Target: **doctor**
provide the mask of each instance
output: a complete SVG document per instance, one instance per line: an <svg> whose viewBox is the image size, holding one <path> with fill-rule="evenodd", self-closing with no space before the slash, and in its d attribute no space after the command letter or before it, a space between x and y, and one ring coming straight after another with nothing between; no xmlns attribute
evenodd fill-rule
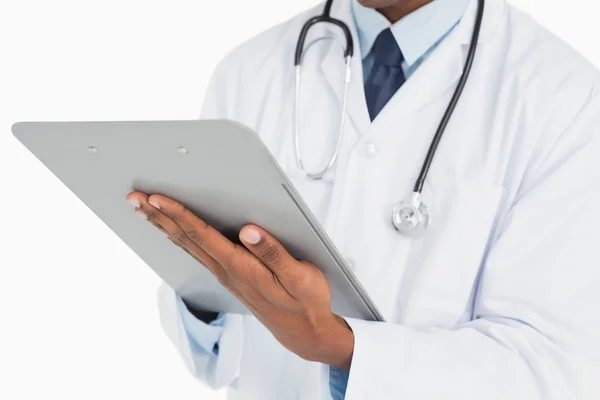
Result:
<svg viewBox="0 0 600 400"><path fill-rule="evenodd" d="M294 52L303 23L324 11L322 4L242 44L220 63L210 83L202 117L236 120L256 130L304 197L388 322L365 322L331 314L329 286L316 267L290 257L282 246L260 227L248 226L239 233L243 246L234 245L170 198L136 192L128 196L136 211L206 267L254 312L254 316L212 314L191 309L166 285L159 290L160 320L191 373L214 388L229 387L229 398L242 400L335 399L362 400L597 399L600 394L600 235L600 73L571 48L502 0L486 0L472 70L435 153L420 195L431 219L422 234L412 237L396 230L389 217L396 204L412 192L435 133L463 74L478 14L478 0L334 0L330 15L348 25L356 47L337 159L322 179L311 179L305 172L323 169L336 149L344 96L344 36L338 27L321 23L310 30L305 46L299 106L301 165L297 162L295 136Z"/></svg>

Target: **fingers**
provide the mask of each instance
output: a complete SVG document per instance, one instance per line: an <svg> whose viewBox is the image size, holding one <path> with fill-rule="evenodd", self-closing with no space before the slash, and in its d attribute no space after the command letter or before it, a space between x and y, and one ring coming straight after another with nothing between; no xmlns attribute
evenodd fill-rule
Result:
<svg viewBox="0 0 600 400"><path fill-rule="evenodd" d="M293 289L305 282L298 270L286 272L289 265L296 261L288 254L278 242L261 230L260 232L266 240L254 243L251 247L252 239L245 238L246 248L235 244L183 206L178 202L161 195L154 194L145 199L141 197L140 202L141 210L148 214L150 220L155 222L174 238L180 246L194 254L203 254L202 261L208 258L221 269L226 276L219 280L228 288L234 286L243 293L249 295L256 290L266 297L271 299L284 297L288 297L290 293L280 281L278 275L285 275L287 285ZM297 262L296 266L302 265Z"/></svg>
<svg viewBox="0 0 600 400"><path fill-rule="evenodd" d="M146 194L139 192L132 192L125 198L134 208L135 214L148 221L159 230L163 234L168 237L170 236L168 232L160 225L156 221L148 219L148 215L140 209L141 203L146 201L148 197Z"/></svg>
<svg viewBox="0 0 600 400"><path fill-rule="evenodd" d="M239 286L241 290L247 292L251 290L248 286L260 287L260 282L264 282L269 271L244 248L233 243L178 202L160 195L151 195L148 199L149 203L176 225L194 245L200 248L217 263L227 276L222 279L229 282L229 286ZM272 283L272 278L267 282Z"/></svg>
<svg viewBox="0 0 600 400"><path fill-rule="evenodd" d="M291 296L296 297L311 289L312 281L311 269L312 265L307 263L302 263L294 259L276 239L264 230L254 225L250 225L243 228L240 233L240 239L249 250L253 254L266 266L274 273L281 284Z"/></svg>
<svg viewBox="0 0 600 400"><path fill-rule="evenodd" d="M201 247L197 245L188 237L183 229L170 218L150 204L148 196L139 192L133 192L128 195L126 199L135 207L135 213L147 220L164 234L175 244L180 247L196 260L208 268L220 281L225 280L224 272L218 262L204 251Z"/></svg>
<svg viewBox="0 0 600 400"><path fill-rule="evenodd" d="M271 298L278 297L284 294L288 295L271 270L245 248L233 243L218 231L199 218L181 204L169 198L159 195L151 195L147 201L178 224L191 240L217 261L229 276L233 286L238 286L242 292L249 293L256 290L264 296ZM273 262L279 262L277 257ZM269 254L264 256L269 259Z"/></svg>
<svg viewBox="0 0 600 400"><path fill-rule="evenodd" d="M227 261L233 251L239 251L234 244L220 233L183 206L183 205L169 198L159 195L152 195L147 199L151 205L172 220L187 236L194 243L203 249L206 253L219 262L223 264Z"/></svg>

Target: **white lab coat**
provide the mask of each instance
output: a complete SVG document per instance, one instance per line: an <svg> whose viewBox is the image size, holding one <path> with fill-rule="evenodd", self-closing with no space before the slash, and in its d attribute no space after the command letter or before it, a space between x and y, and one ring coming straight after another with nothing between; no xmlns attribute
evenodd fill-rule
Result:
<svg viewBox="0 0 600 400"><path fill-rule="evenodd" d="M355 335L355 347L346 400L599 399L600 372L600 148L598 138L600 123L600 73L568 46L503 0L488 0L472 75L437 153L423 193L433 218L426 235L418 240L406 239L393 230L389 214L395 203L410 193L437 125L460 76L470 40L477 2L473 0L460 24L399 91L371 124L364 97L360 56L354 57L346 130L335 174L326 182L307 181L295 168L292 139L293 55L301 24L322 10L322 5L263 33L235 49L220 63L209 86L202 118L225 118L238 121L256 130L293 181L388 321L382 324L348 319ZM253 316L228 315L218 357L192 353L172 291L164 285L159 292L160 313L164 328L194 375L214 387L230 386L229 399L257 400L330 399L327 366L302 360L282 347ZM312 47L305 60L302 97L302 147L310 170L323 166L335 139L343 78L341 39ZM348 0L336 0L332 14L349 24L358 43ZM319 36L338 37L335 29L325 26L316 29L309 41Z"/></svg>

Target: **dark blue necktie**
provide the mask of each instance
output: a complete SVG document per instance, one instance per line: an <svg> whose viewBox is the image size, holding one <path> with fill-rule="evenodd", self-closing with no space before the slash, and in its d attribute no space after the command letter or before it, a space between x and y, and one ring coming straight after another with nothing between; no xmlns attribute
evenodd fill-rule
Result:
<svg viewBox="0 0 600 400"><path fill-rule="evenodd" d="M374 62L365 85L365 92L368 109L372 122L375 118L406 80L401 65L404 59L401 51L390 29L388 28L381 32L377 38L373 46Z"/></svg>

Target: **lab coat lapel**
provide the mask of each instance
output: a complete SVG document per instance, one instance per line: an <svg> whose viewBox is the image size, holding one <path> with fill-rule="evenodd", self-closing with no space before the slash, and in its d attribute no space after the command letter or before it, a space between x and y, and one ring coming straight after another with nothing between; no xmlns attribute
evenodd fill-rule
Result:
<svg viewBox="0 0 600 400"><path fill-rule="evenodd" d="M373 128L384 127L394 124L434 102L442 96L449 97L455 89L463 70L471 41L473 29L478 7L478 0L472 0L467 8L463 17L457 26L439 46L396 93L373 122ZM477 65L477 57L481 55L481 46L491 40L501 18L503 18L504 2L496 0L486 0L484 20L481 28L475 62Z"/></svg>
<svg viewBox="0 0 600 400"><path fill-rule="evenodd" d="M352 34L354 45L354 53L351 64L351 81L349 87L346 117L358 132L365 132L371 124L364 93L362 63L359 40L351 9L350 0L341 0L334 3L331 16L347 24ZM345 39L340 29L330 24L326 25L327 36L334 38L321 63L321 67L324 77L337 99L340 113L343 99L343 85L345 72L344 67L344 59L341 45L345 45Z"/></svg>
<svg viewBox="0 0 600 400"><path fill-rule="evenodd" d="M459 45L454 38L449 37L420 67L405 83L390 100L378 115L373 122L374 129L387 126L392 123L396 123L400 120L416 112L423 107L432 102L455 86L461 74L462 64L462 52Z"/></svg>

